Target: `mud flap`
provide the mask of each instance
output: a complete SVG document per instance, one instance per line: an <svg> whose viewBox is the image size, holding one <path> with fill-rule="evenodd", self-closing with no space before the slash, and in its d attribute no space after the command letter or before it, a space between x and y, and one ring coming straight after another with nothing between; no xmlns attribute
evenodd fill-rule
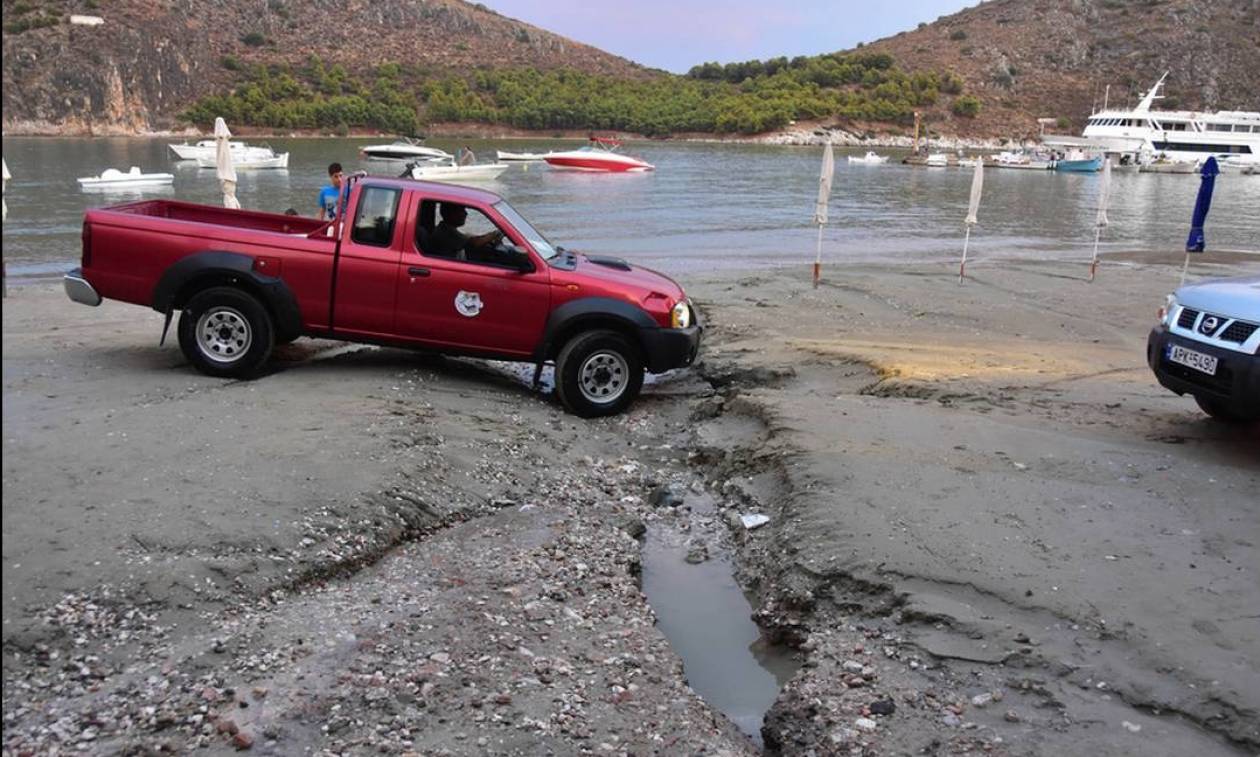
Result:
<svg viewBox="0 0 1260 757"><path fill-rule="evenodd" d="M159 344L159 347L163 347L166 339L173 316L174 311L174 307L168 307L165 316L164 325Z"/></svg>

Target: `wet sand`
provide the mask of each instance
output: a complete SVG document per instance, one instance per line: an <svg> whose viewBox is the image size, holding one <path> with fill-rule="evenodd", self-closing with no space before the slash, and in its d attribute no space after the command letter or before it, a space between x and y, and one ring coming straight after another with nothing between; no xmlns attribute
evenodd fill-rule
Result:
<svg viewBox="0 0 1260 757"><path fill-rule="evenodd" d="M869 739L877 751L916 751L939 738L942 718L980 726L959 736L1022 753L1177 754L1254 750L1260 743L1260 549L1260 428L1222 425L1157 385L1145 362L1145 341L1157 308L1178 280L1177 266L1108 261L1094 284L1084 282L1085 267L988 262L960 287L944 266L900 269L831 266L821 289L811 290L800 272L734 276L693 287L715 323L706 353L709 375L728 377L727 398L707 457L725 473L744 478L777 522L771 535L744 549L745 577L761 589L764 618L841 664L853 639L827 633L859 625L877 639L892 635L888 660L910 660L900 669L911 712ZM872 701L866 691L837 688L834 664L804 670L780 701L785 750L825 749L839 729L852 728L852 707ZM1196 268L1196 276L1258 270L1253 264ZM1003 692L1004 704L971 707L971 697ZM944 682L955 692L925 703L922 693ZM803 724L797 714L808 702L827 715ZM924 664L944 672L921 675Z"/></svg>
<svg viewBox="0 0 1260 757"><path fill-rule="evenodd" d="M754 619L806 661L773 708L764 734L768 747L790 754L953 752L1134 754L1243 753L1260 748L1259 517L1260 429L1221 426L1156 384L1144 362L1145 335L1179 268L1115 259L1088 285L1084 265L978 262L960 287L947 266L826 268L824 287L810 290L806 270L714 274L683 281L710 319L702 364L663 383L624 417L583 423L487 365L304 340L281 351L273 373L252 383L215 380L191 372L174 346L156 347L161 316L132 306L75 307L53 286L19 287L4 301L4 681L6 753L62 745L231 749L235 727L258 748L287 754L304 748L462 753L748 753L753 745L690 691L637 586L637 522L685 530L712 527L646 501L663 480L703 488L717 503L716 524L742 512L766 512L770 525L710 536L736 549L741 578L761 603ZM1257 270L1248 261L1197 272Z"/></svg>

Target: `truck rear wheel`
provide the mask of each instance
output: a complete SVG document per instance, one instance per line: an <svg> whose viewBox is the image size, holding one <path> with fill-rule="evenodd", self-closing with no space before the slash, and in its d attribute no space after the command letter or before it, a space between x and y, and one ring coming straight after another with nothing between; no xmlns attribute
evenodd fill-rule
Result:
<svg viewBox="0 0 1260 757"><path fill-rule="evenodd" d="M599 330L581 333L574 337L563 347L556 361L556 391L564 407L573 414L586 418L611 415L621 412L637 397L641 389L644 375L643 360L637 347L625 337L615 331Z"/></svg>
<svg viewBox="0 0 1260 757"><path fill-rule="evenodd" d="M247 378L255 375L269 357L274 346L275 332L271 317L264 306L250 294L232 287L215 287L201 291L188 300L181 313L178 329L180 346L186 358L201 372L218 377Z"/></svg>
<svg viewBox="0 0 1260 757"><path fill-rule="evenodd" d="M1212 398L1195 395L1195 399L1200 408L1207 414L1217 420L1229 423L1249 423L1260 419L1260 414L1244 414L1231 407L1225 402Z"/></svg>

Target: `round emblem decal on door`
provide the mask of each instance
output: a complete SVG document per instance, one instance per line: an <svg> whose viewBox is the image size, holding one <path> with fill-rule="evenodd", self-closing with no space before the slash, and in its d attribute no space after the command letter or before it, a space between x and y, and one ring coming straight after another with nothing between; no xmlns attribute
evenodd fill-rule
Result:
<svg viewBox="0 0 1260 757"><path fill-rule="evenodd" d="M480 313L483 306L479 293L475 292L470 292L461 290L457 294L454 301L455 308L458 313L466 317L475 317Z"/></svg>

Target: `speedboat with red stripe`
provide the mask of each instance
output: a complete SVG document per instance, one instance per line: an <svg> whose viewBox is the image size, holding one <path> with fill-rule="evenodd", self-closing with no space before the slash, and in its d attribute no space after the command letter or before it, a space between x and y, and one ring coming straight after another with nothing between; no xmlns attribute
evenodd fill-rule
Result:
<svg viewBox="0 0 1260 757"><path fill-rule="evenodd" d="M620 146L620 140L608 138L592 137L588 146L576 150L546 154L543 159L551 166L558 169L601 172L641 172L654 170L654 166L638 158L622 154L616 151Z"/></svg>

